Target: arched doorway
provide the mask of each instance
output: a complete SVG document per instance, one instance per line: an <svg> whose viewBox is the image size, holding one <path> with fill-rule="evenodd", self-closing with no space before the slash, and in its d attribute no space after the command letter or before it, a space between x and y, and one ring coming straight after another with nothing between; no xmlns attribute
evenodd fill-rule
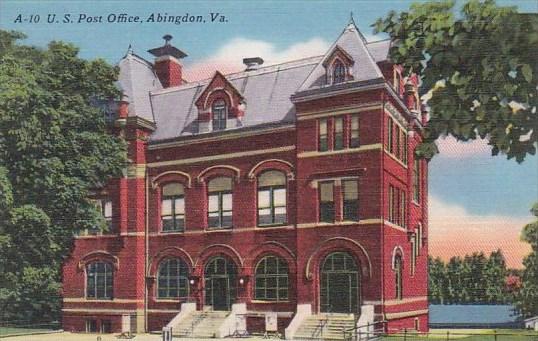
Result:
<svg viewBox="0 0 538 341"><path fill-rule="evenodd" d="M354 313L358 312L360 293L360 289L359 285L360 281L359 273L357 264L353 257L347 252L333 252L326 257L320 267L320 312L343 313Z"/></svg>
<svg viewBox="0 0 538 341"><path fill-rule="evenodd" d="M207 264L204 271L205 289L205 306L213 306L213 310L230 310L231 305L235 302L237 291L236 279L237 281L237 269L234 262L225 257L219 256L211 259Z"/></svg>

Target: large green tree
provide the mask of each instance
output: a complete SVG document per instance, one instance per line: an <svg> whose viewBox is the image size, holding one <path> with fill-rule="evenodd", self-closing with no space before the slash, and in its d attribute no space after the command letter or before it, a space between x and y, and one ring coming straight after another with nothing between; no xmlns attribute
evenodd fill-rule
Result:
<svg viewBox="0 0 538 341"><path fill-rule="evenodd" d="M535 221L526 225L523 230L521 238L531 245L531 253L523 259L524 270L523 270L521 287L516 295L516 304L517 306L524 316L528 317L538 315L538 203L535 203L531 211L536 218Z"/></svg>
<svg viewBox="0 0 538 341"><path fill-rule="evenodd" d="M99 213L88 197L92 190L101 187L112 177L121 175L127 161L125 141L110 133L102 110L95 104L108 103L119 96L116 84L118 70L102 60L87 61L78 57L78 49L72 45L60 42L51 42L45 50L19 44L24 34L0 30L0 280L0 320L32 320L58 318L61 272L61 263L70 251L73 236L77 231L104 225Z"/></svg>
<svg viewBox="0 0 538 341"><path fill-rule="evenodd" d="M429 298L431 303L436 304L493 304L504 303L513 301L513 296L506 284L508 273L504 257L501 250L492 251L488 258L483 252L476 252L463 257L456 256L451 258L446 264L439 258L435 258L429 257Z"/></svg>
<svg viewBox="0 0 538 341"><path fill-rule="evenodd" d="M426 129L425 141L418 150L419 155L430 159L438 150L434 142L439 136L450 135L463 141L484 137L492 147L492 155L501 153L520 162L529 154L535 154L538 137L537 126L537 108L538 64L535 59L538 52L538 15L519 14L514 7L498 7L493 0L480 1L472 0L463 5L459 14L455 7L455 1L441 1L413 4L408 11L397 13L392 11L384 18L378 19L374 26L376 31L388 33L395 43L389 52L393 62L403 65L406 74L417 73L420 78L420 93L425 95L430 112L430 120Z"/></svg>

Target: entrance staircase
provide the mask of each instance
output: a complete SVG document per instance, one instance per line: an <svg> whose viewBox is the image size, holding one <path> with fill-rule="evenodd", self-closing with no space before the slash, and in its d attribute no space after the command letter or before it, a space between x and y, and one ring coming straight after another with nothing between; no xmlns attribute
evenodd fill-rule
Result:
<svg viewBox="0 0 538 341"><path fill-rule="evenodd" d="M205 310L203 311L194 311L188 316L183 319L176 325L172 327L172 333L174 337L204 338L214 338L218 330L230 312L226 311L217 311Z"/></svg>
<svg viewBox="0 0 538 341"><path fill-rule="evenodd" d="M294 339L299 340L344 340L344 335L343 330L353 329L355 322L354 314L347 314L331 313L329 314L321 314L311 315L304 320L295 334Z"/></svg>

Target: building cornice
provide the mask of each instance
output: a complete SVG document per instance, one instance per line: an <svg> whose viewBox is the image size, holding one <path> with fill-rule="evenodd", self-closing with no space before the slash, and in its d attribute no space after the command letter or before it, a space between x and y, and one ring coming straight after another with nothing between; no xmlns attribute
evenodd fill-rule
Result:
<svg viewBox="0 0 538 341"><path fill-rule="evenodd" d="M254 150L247 151L215 155L199 157L165 161L160 161L148 163L147 167L153 168L158 167L162 167L180 165L213 161L227 159L243 157L275 153L286 152L295 150L295 144L290 146L278 147L274 148Z"/></svg>
<svg viewBox="0 0 538 341"><path fill-rule="evenodd" d="M235 139L266 134L272 134L276 132L295 130L295 124L287 124L280 126L274 126L255 129L225 131L217 135L205 136L201 134L176 138L172 140L154 141L150 141L148 148L150 150L154 150L175 147L177 147L194 144Z"/></svg>
<svg viewBox="0 0 538 341"><path fill-rule="evenodd" d="M340 95L384 88L385 80L381 78L371 80L358 82L349 82L331 86L329 87L324 87L298 92L291 96L291 101L294 103L298 103Z"/></svg>
<svg viewBox="0 0 538 341"><path fill-rule="evenodd" d="M144 128L149 130L152 132L156 130L157 126L155 123L141 117L137 116L130 116L126 118L126 123L128 126L131 125L138 127Z"/></svg>

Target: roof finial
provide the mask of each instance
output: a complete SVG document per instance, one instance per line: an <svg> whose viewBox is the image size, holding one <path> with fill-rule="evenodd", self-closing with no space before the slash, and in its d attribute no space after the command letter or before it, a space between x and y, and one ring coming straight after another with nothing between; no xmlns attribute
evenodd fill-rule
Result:
<svg viewBox="0 0 538 341"><path fill-rule="evenodd" d="M171 41L173 37L171 36L173 35L167 34L163 36L163 38L165 41L165 45L170 45L170 41Z"/></svg>
<svg viewBox="0 0 538 341"><path fill-rule="evenodd" d="M352 25L356 26L355 23L353 15L353 13L354 12L350 11L350 19L349 24L354 24Z"/></svg>
<svg viewBox="0 0 538 341"><path fill-rule="evenodd" d="M133 49L131 44L129 44L126 54L126 56L128 55L132 55L133 53Z"/></svg>

